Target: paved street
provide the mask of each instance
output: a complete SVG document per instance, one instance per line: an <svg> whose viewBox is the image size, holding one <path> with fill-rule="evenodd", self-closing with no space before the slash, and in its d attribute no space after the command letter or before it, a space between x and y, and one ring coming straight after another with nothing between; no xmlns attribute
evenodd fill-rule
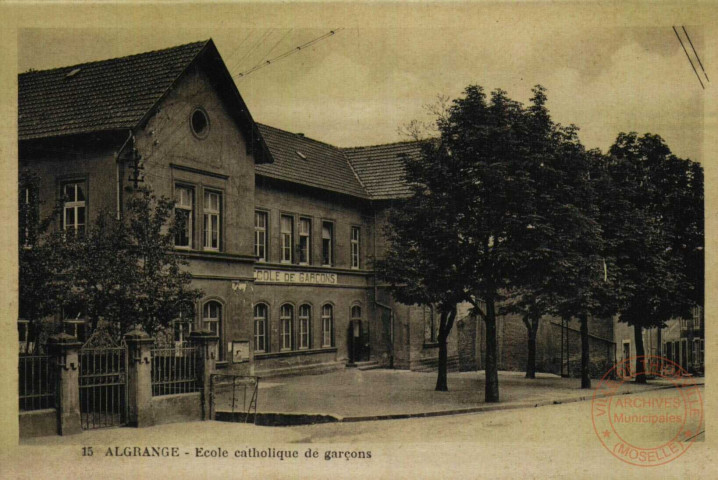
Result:
<svg viewBox="0 0 718 480"><path fill-rule="evenodd" d="M312 413L331 414L341 417L366 417L386 415L412 414L476 408L504 408L512 406L572 401L593 396L593 390L580 390L580 379L539 373L538 378L531 380L524 378L524 372L499 372L501 403L488 405L484 403L484 372L449 373L448 392L435 392L436 372L422 373L403 370L370 370L346 369L321 375L316 375L272 378L260 381L258 411L269 413ZM653 381L648 385L629 384L623 391L637 392L653 389L667 382ZM220 408L231 404L226 398L219 401ZM704 379L696 379L700 384ZM594 386L599 383L594 379Z"/></svg>
<svg viewBox="0 0 718 480"><path fill-rule="evenodd" d="M510 443L518 439L550 445L570 444L589 434L594 435L591 424L591 401L564 404L530 408L438 417L366 422L326 424L294 427L290 428L293 433L301 433L302 441L322 443L401 442L436 442L438 438L445 442L482 442L489 438L493 442L505 442ZM674 394L671 389L650 392L650 398L671 398ZM634 394L627 397L636 397L641 394Z"/></svg>
<svg viewBox="0 0 718 480"><path fill-rule="evenodd" d="M100 430L67 437L48 437L26 440L10 461L0 459L12 468L11 478L43 478L54 473L54 465L69 458L74 461L63 463L63 474L82 477L93 472L106 478L189 478L190 469L199 466L213 478L228 478L241 472L244 478L255 478L273 472L286 463L252 460L241 461L231 458L231 452L248 447L294 449L303 453L309 448L344 451L357 450L372 452L372 461L316 459L314 469L305 471L298 465L289 470L293 478L348 478L359 469L373 470L376 478L398 478L408 469L421 463L421 477L448 478L461 475L453 470L458 465L475 465L482 475L497 478L531 477L535 468L542 468L542 478L644 478L646 469L627 465L614 457L601 445L593 429L590 400L542 407L428 418L341 423L294 427L265 427L217 422L200 422L160 426L139 430L127 428ZM667 478L705 478L705 472L715 471L715 461L708 454L703 435L699 435L698 440L684 455L652 472ZM122 459L101 457L106 445L177 445L189 453L176 461L162 463L163 459L149 458ZM195 447L211 449L224 448L230 452L230 459L195 459ZM81 447L90 445L101 454L91 459L81 456ZM651 398L669 398L673 390L652 391ZM37 445L58 447L39 450L32 447ZM634 394L624 398L640 398Z"/></svg>

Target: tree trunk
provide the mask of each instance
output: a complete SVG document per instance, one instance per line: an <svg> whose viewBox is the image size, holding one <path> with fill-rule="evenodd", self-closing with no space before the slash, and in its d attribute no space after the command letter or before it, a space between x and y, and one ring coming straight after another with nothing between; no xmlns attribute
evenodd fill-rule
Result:
<svg viewBox="0 0 718 480"><path fill-rule="evenodd" d="M590 357L589 350L590 346L589 344L588 321L587 315L582 315L579 317L580 321L581 349L581 389L587 389L591 388L591 382L589 374L589 363Z"/></svg>
<svg viewBox="0 0 718 480"><path fill-rule="evenodd" d="M447 375L448 365L447 339L453 325L456 314L456 307L452 306L450 309L442 308L440 315L440 322L438 339L439 345L438 373L435 391L448 391Z"/></svg>
<svg viewBox="0 0 718 480"><path fill-rule="evenodd" d="M485 385L485 402L490 403L499 402L498 368L496 320L494 300L491 298L486 300L486 314L485 318L486 326L486 361L485 374L486 378Z"/></svg>
<svg viewBox="0 0 718 480"><path fill-rule="evenodd" d="M634 326L634 332L636 347L636 362L635 383L642 384L648 383L645 372L645 352L642 335L642 327L636 323Z"/></svg>
<svg viewBox="0 0 718 480"><path fill-rule="evenodd" d="M528 350L526 370L526 378L532 379L536 379L536 340L540 317L532 319L528 314L524 319L524 321L527 327L528 335L527 333L528 341Z"/></svg>
<svg viewBox="0 0 718 480"><path fill-rule="evenodd" d="M446 322L447 312L441 312L440 317L440 323L438 339L439 347L438 369L438 373L435 391L448 391L447 376L447 362L448 358L447 349L447 339L444 330L445 330L444 326Z"/></svg>

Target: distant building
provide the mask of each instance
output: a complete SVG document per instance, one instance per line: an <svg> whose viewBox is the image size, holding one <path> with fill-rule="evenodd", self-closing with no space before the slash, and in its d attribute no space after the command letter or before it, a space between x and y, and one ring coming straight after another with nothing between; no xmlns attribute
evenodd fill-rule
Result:
<svg viewBox="0 0 718 480"><path fill-rule="evenodd" d="M679 366L686 372L696 375L703 375L705 371L705 318L704 311L701 307L697 306L692 309L691 318L670 319L664 328L643 329L643 339L645 355L661 357ZM633 327L621 322L615 322L615 340L617 345L619 362L636 356L635 337ZM635 359L630 362L631 372L636 372L636 364ZM667 361L665 365L670 365Z"/></svg>

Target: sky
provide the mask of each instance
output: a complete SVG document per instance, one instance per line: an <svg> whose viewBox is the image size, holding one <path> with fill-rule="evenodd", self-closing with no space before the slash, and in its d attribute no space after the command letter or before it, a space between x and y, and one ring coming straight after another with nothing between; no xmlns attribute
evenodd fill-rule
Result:
<svg viewBox="0 0 718 480"><path fill-rule="evenodd" d="M701 161L703 156L703 112L705 95L670 24L627 25L612 21L573 19L567 14L534 18L520 10L485 8L469 22L360 22L335 22L309 26L284 20L275 24L248 27L225 22L193 28L31 28L18 30L18 70L43 69L132 54L212 38L233 76L335 29L333 36L235 81L256 121L295 132L342 147L377 144L406 140L401 128L413 120L430 122L433 118L426 108L441 95L456 99L468 84L479 84L489 91L501 87L514 99L527 103L533 86L539 83L548 89L548 105L555 122L578 125L584 146L606 150L621 131L661 134L676 155ZM685 25L700 56L704 49L704 35L701 26Z"/></svg>

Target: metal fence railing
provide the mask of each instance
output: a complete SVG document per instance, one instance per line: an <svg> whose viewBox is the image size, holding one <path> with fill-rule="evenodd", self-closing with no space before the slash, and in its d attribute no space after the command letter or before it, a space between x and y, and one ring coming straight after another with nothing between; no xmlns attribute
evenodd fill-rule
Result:
<svg viewBox="0 0 718 480"><path fill-rule="evenodd" d="M157 396L197 392L201 390L200 377L200 371L198 367L199 352L197 347L176 347L172 348L152 348L152 372L151 376L152 388L152 395Z"/></svg>
<svg viewBox="0 0 718 480"><path fill-rule="evenodd" d="M211 391L210 400L210 414L212 418L218 412L230 413L230 417L234 422L248 423L250 420L256 423L259 377L233 374L212 374L210 378L210 387Z"/></svg>
<svg viewBox="0 0 718 480"><path fill-rule="evenodd" d="M56 375L51 357L43 355L21 355L19 358L19 410L26 411L50 408L55 408Z"/></svg>

